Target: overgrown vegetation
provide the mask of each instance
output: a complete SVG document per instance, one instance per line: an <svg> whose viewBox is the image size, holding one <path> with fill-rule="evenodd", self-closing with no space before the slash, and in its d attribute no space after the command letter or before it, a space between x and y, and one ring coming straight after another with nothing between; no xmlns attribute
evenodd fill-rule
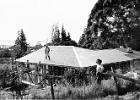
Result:
<svg viewBox="0 0 140 100"><path fill-rule="evenodd" d="M117 91L115 85L115 83L113 79L109 79L111 80L103 80L102 85L99 85L94 82L92 84L79 86L74 87L71 85L64 86L62 85L58 85L54 87L55 98L58 99L95 99L95 100L98 98L105 100L103 99L107 98L105 99L107 100L117 99L124 100L122 99L120 98L124 98L124 99L125 100L127 99L120 95L117 95ZM49 86L47 87L43 90L39 89L32 89L30 93L31 98L36 100L41 99L49 99L53 98L51 96L50 88ZM125 90L125 94L128 95L130 93L134 94L133 93L133 91L129 90L126 92ZM132 97L135 98L139 99L140 98L136 96ZM126 88L122 88L122 90L125 89L126 89ZM127 87L127 90L129 88L131 87ZM131 86L133 88L134 86L135 85ZM129 98L128 96L127 98ZM132 98L131 96L130 98Z"/></svg>
<svg viewBox="0 0 140 100"><path fill-rule="evenodd" d="M91 81L91 77L88 76L91 74L87 74L87 70L85 69L80 69L82 70L78 69L71 69L67 71L65 71L65 76L64 74L66 83L75 87L75 86L79 86L88 85Z"/></svg>
<svg viewBox="0 0 140 100"><path fill-rule="evenodd" d="M77 70L72 69L74 70L69 71L64 75L66 76L64 80L65 80L65 84L55 84L54 88L55 98L58 99L86 99L107 98L107 96L112 95L108 98L118 98L123 96L116 96L114 96L118 94L123 95L130 92L133 92L140 89L140 85L131 83L131 82L123 80L124 79L118 79L118 83L120 87L119 88L119 92L118 90L117 92L116 84L113 78L105 79L103 80L101 85L96 84L96 81L94 75L92 77L88 77L87 72L85 69L80 70L76 69ZM17 79L16 77L13 81L12 79L17 75L14 75L12 76L11 66L7 65L2 65L0 71L1 75L0 80L1 93L3 93L9 95L9 98L13 98L12 95L15 95L15 92L19 93L19 95L21 95L19 91L20 91L24 90L26 91L24 92L28 94L23 96L24 99L31 99L35 100L42 99L51 99L51 93L50 89L51 87L47 85L45 88L46 89L31 88L30 90L25 90L27 88L27 86L15 84ZM7 87L13 87L9 89L11 91L4 91L3 89ZM91 71L90 73L91 75L94 74L91 69L87 71ZM4 95L0 97L5 99ZM19 90L20 88L21 90Z"/></svg>
<svg viewBox="0 0 140 100"><path fill-rule="evenodd" d="M1 50L0 51L0 58L7 58L11 57L11 53L9 49L3 49Z"/></svg>
<svg viewBox="0 0 140 100"><path fill-rule="evenodd" d="M19 78L20 80L19 76L19 73L11 68L15 66L14 65L6 64L0 64L0 89L1 91L5 90L5 94L7 91L7 93L11 93L9 94L8 95L12 94L11 95L17 98L18 100L18 98L22 98L23 96L23 94L22 94L25 90L27 87L27 85L19 83Z"/></svg>

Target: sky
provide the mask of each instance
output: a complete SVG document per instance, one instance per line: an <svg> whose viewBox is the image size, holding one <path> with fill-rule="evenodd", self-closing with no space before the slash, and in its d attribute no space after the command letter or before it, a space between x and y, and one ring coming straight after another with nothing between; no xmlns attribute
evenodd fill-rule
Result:
<svg viewBox="0 0 140 100"><path fill-rule="evenodd" d="M12 45L16 39L18 35L18 30L23 29L24 32L27 40L27 43L31 45L35 45L39 40L43 44L47 42L45 41L50 41L51 39L51 33L53 24L57 24L61 27L62 23L67 32L70 32L71 36L71 38L75 40L76 41L78 41L83 31L87 24L87 21L89 17L89 15L94 5L97 1L98 0L0 0L0 44L4 43Z"/></svg>

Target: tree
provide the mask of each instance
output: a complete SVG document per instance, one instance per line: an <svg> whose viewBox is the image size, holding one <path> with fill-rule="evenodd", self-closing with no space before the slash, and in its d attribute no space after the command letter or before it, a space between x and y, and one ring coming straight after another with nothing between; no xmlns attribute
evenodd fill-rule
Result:
<svg viewBox="0 0 140 100"><path fill-rule="evenodd" d="M60 45L73 46L77 46L77 43L73 40L72 40L69 32L67 33L63 25L62 24L61 33L59 28L56 24L55 27L53 24L52 33L52 42L48 44L51 45Z"/></svg>
<svg viewBox="0 0 140 100"><path fill-rule="evenodd" d="M133 47L132 48L137 50L139 46L138 39L139 38L135 36L134 33L138 35L138 32L134 30L136 30L140 28L139 24L140 22L140 4L138 0L98 0L91 12L91 13L89 17L87 26L82 36L79 41L79 44L83 47L94 49L98 49L115 48L121 46L126 46L124 47L131 46L128 44L133 44L133 41L137 40L137 46Z"/></svg>
<svg viewBox="0 0 140 100"><path fill-rule="evenodd" d="M58 26L56 25L54 26L53 24L52 31L52 43L50 44L55 45L59 45L61 40L60 37L60 31Z"/></svg>
<svg viewBox="0 0 140 100"><path fill-rule="evenodd" d="M67 35L63 25L62 26L61 35L62 43L66 41L67 41Z"/></svg>
<svg viewBox="0 0 140 100"><path fill-rule="evenodd" d="M12 55L16 58L19 58L25 55L27 51L28 47L28 44L27 44L25 35L23 31L23 30L22 28L19 32L18 30L18 36L15 42L15 45L13 50L14 54Z"/></svg>
<svg viewBox="0 0 140 100"><path fill-rule="evenodd" d="M60 42L61 45L72 46L77 46L77 43L73 40L72 40L69 32L67 33L63 25L62 24L61 37L61 44Z"/></svg>
<svg viewBox="0 0 140 100"><path fill-rule="evenodd" d="M71 37L69 31L66 38L67 41L71 41Z"/></svg>

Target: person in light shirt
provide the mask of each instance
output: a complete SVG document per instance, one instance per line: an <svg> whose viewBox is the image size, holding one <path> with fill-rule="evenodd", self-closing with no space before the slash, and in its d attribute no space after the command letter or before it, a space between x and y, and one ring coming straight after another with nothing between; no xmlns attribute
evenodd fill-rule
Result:
<svg viewBox="0 0 140 100"><path fill-rule="evenodd" d="M103 73L104 69L104 68L101 63L102 63L102 60L101 59L97 59L96 64L97 64L96 67L96 71L97 83L100 84L101 84L101 80L103 79L104 75Z"/></svg>

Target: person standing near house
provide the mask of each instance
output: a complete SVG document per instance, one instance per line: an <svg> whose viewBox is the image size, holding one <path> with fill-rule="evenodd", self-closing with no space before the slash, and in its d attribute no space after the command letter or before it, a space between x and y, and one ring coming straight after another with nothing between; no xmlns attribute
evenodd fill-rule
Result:
<svg viewBox="0 0 140 100"><path fill-rule="evenodd" d="M101 84L101 82L104 76L103 71L104 71L104 67L102 65L102 60L101 59L97 59L96 62L97 66L96 64L96 75L97 83L100 84Z"/></svg>
<svg viewBox="0 0 140 100"><path fill-rule="evenodd" d="M46 59L49 59L50 61L50 49L46 43L45 48L45 53Z"/></svg>

